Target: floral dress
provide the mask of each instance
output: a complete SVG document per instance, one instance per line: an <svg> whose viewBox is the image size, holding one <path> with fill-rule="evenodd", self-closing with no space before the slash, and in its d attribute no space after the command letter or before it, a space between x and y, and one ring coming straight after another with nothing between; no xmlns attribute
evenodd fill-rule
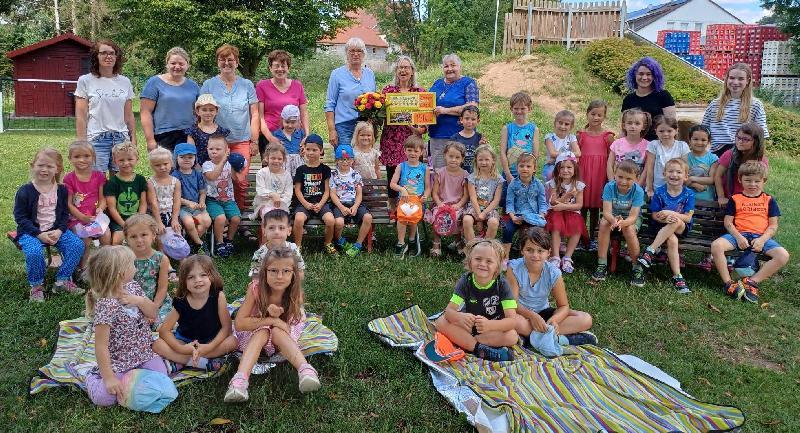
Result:
<svg viewBox="0 0 800 433"><path fill-rule="evenodd" d="M152 300L154 299L157 289L161 263L164 256L161 251L155 251L148 259L135 259L136 272L134 279L141 287L147 297ZM156 320L155 326L160 325L172 308L172 301L168 293L162 305L160 306Z"/></svg>

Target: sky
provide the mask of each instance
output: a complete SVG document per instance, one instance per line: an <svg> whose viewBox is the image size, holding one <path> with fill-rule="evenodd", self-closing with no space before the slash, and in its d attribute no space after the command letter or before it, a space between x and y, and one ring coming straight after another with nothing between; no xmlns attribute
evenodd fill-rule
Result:
<svg viewBox="0 0 800 433"><path fill-rule="evenodd" d="M746 23L754 23L765 15L769 15L769 11L761 8L761 2L758 0L713 0L718 4ZM638 10L654 4L660 4L668 2L670 0L627 0L627 11L633 11Z"/></svg>

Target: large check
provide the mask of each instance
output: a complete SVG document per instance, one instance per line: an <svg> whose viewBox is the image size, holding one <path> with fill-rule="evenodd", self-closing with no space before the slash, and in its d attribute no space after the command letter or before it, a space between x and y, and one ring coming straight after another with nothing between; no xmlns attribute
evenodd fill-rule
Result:
<svg viewBox="0 0 800 433"><path fill-rule="evenodd" d="M436 124L436 116L434 115L435 101L435 93L431 92L411 92L407 93L386 93L387 109L387 125L425 125Z"/></svg>

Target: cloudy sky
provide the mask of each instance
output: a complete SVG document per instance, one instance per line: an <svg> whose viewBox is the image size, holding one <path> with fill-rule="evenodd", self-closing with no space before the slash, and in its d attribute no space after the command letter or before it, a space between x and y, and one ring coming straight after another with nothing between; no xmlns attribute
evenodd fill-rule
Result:
<svg viewBox="0 0 800 433"><path fill-rule="evenodd" d="M758 0L713 0L718 4L742 20L747 23L753 23L765 15L769 15L768 11L761 8L761 2ZM665 3L670 0L627 0L627 9L630 11L641 9L650 5Z"/></svg>

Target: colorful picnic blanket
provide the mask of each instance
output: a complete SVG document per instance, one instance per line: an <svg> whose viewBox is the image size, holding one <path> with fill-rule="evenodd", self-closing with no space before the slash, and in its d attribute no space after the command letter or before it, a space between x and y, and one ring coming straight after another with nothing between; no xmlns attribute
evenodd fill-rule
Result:
<svg viewBox="0 0 800 433"><path fill-rule="evenodd" d="M61 386L81 386L83 379L96 364L94 345L94 335L91 320L85 317L60 322L58 339L55 352L50 362L38 370L36 375L31 379L29 393L33 395L50 388ZM307 323L298 341L305 357L318 354L331 354L338 349L338 340L335 334L322 323L319 316L307 312ZM179 386L197 380L212 377L225 369L216 372L187 368L172 375L173 381ZM277 363L284 361L279 353L271 358L260 360L254 369L254 373L264 373ZM238 299L229 305L229 310L233 312L241 305L243 299ZM66 365L72 365L68 370ZM154 331L154 338L158 336Z"/></svg>
<svg viewBox="0 0 800 433"><path fill-rule="evenodd" d="M368 324L368 329L390 346L416 348L415 356L431 368L434 385L455 406L467 415L469 421L481 430L497 431L490 424L477 425L476 407L459 407L461 401L466 401L463 396L457 396L453 390L467 391L477 397L487 413L502 411L507 422L502 429L515 432L535 431L543 432L689 432L727 431L743 426L745 415L737 408L699 402L687 394L635 370L611 352L594 346L579 346L575 354L549 359L519 346L514 347L515 360L511 362L488 362L470 355L457 362L434 363L425 356L424 343L433 339L433 325L423 311L416 305L388 317L375 319Z"/></svg>

